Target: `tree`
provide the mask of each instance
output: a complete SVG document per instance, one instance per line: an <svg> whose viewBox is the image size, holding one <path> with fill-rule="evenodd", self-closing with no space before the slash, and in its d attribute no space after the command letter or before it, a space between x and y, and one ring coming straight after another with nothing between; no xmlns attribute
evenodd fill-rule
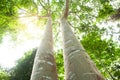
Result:
<svg viewBox="0 0 120 80"><path fill-rule="evenodd" d="M0 30L0 43L2 41L2 39L5 33L5 32L9 30L9 28L12 30L13 30L13 28L10 28L10 25L9 24L13 18L13 16L15 16L16 15L16 10L12 2L12 0L9 0L9 1L5 1L6 0L0 2L0 8L1 10L0 10L0 28L1 30ZM15 29L14 30L15 30Z"/></svg>
<svg viewBox="0 0 120 80"><path fill-rule="evenodd" d="M30 80L30 78L32 70L35 57L36 53L37 50L35 49L31 50L33 51L29 51L25 53L26 54L21 57L23 58L18 59L16 65L16 66L11 69L10 69L8 73L10 74L9 78L11 78L8 80ZM64 80L64 74L63 59L62 50L57 51L54 55L55 56L57 69L59 80Z"/></svg>
<svg viewBox="0 0 120 80"><path fill-rule="evenodd" d="M113 70L113 64L116 64L116 59L119 64L119 58L118 58L120 55L119 53L120 49L119 49L114 41L110 39L109 40L103 39L100 38L102 37L100 33L104 32L103 31L102 28L100 31L99 29L94 31L93 31L83 36L82 40L81 41L82 45L83 45L87 52L95 63L96 63L96 65L101 72L104 76L106 79L115 80L119 80L115 77L120 77L117 75L118 76L114 76L114 69L112 72L111 67ZM116 72L117 72L116 68L115 71ZM119 72L119 69L118 70Z"/></svg>
<svg viewBox="0 0 120 80"><path fill-rule="evenodd" d="M51 20L52 20L50 16L48 19L48 20L45 30L44 36L42 40L41 41L40 47L39 47L37 52L36 55L33 68L31 76L31 79L29 80L39 80L37 79L42 80L50 80L48 79L53 80L58 80L56 69L55 58L54 60L53 52L53 48L52 44L53 46L52 35L52 25Z"/></svg>
<svg viewBox="0 0 120 80"><path fill-rule="evenodd" d="M0 80L9 80L9 75L5 70L0 67Z"/></svg>
<svg viewBox="0 0 120 80"><path fill-rule="evenodd" d="M35 56L37 50L35 49L34 49L31 51L26 52L24 56L17 61L16 66L9 70L10 76L10 80L30 80L30 76L32 71L33 64Z"/></svg>
<svg viewBox="0 0 120 80"><path fill-rule="evenodd" d="M64 13L61 19L61 23L60 21L62 33L63 39L64 49L63 47L64 53L64 57L65 73L65 80L79 80L77 79L82 80L104 80L104 79L97 69L95 65L88 55L85 51L85 50L82 46L77 40L74 35L74 34L70 28L68 23L67 20L68 13L69 7L69 0L66 0L66 4Z"/></svg>
<svg viewBox="0 0 120 80"><path fill-rule="evenodd" d="M101 1L95 0L91 0L93 1L87 0L82 0L74 1L76 0L71 0L69 15L68 19L64 19L65 15L62 19L61 17L61 25L65 25L62 23L65 23L68 27L68 25L73 27L74 30L77 37L79 38L79 34L80 36L82 32L83 33L88 36L86 37L81 38L85 41L82 42L83 45L90 55L92 55L93 60L97 63L97 67L101 69L103 73L104 70L103 70L100 65L104 62L104 66L108 68L110 65L110 63L118 58L119 50L118 52L116 50L114 46L112 45L110 41L109 40L107 44L106 41L108 40L103 41L102 42L100 38L94 39L95 38L93 36L99 36L97 35L93 35L97 33L93 30L95 29L99 29L96 26L97 23L106 21L106 17L107 19L112 13L113 17L114 18L119 17L119 9L117 9L117 14L115 14L113 15L115 9L113 7L110 3L112 3L108 0L99 0ZM44 0L32 0L34 1L28 0L21 0L17 1L13 0L8 0L10 1L1 1L0 7L2 15L0 17L1 17L0 22L1 22L0 25L5 22L6 23L4 27L3 24L0 28L0 37L1 39L1 34L6 33L6 29L8 31L13 31L17 28L13 28L16 26L8 26L8 23L12 22L15 22L10 20L15 19L15 21L19 14L18 14L18 10L23 10L24 12L29 15L24 17L37 16L40 20L41 16L38 15L45 15L45 18L48 13L50 8L51 8L51 16L54 23L53 22L53 26L59 25L56 22L59 17L60 13L61 13L64 2L63 0L47 0L51 2L48 4L45 3L48 1ZM69 32L71 33L66 35L68 36L67 37L63 35L67 43L69 43L69 39L71 39L71 38L67 39L70 35L70 38L73 34L73 32ZM54 27L54 35L57 35L59 31L57 32L58 27ZM78 43L75 43L81 45L75 38L74 36L72 39ZM73 53L77 51L71 49L71 53ZM81 52L86 53L84 49L82 48L83 50L79 51ZM107 46L103 46L105 47L100 46L98 46L102 44ZM105 59L108 59L108 55L111 60L105 60ZM110 55L115 56L115 58L110 57ZM64 52L66 51L66 47L65 47ZM93 38L90 38L92 34ZM15 13L11 15L14 11ZM76 46L74 43L70 43L73 44ZM64 57L66 56L64 53ZM114 74L116 75L118 72ZM90 32L94 31L93 32L93 33ZM117 52L117 54L115 54L116 52ZM109 77L107 76L106 76L107 78ZM65 12L67 11L66 9ZM68 14L67 12L66 15ZM17 14L17 15L13 15L16 14ZM64 26L63 29L64 31ZM66 46L67 44L64 45ZM93 49L95 48L96 50ZM101 58L106 58L104 59ZM79 62L78 59L77 61ZM98 62L101 61L100 63ZM17 10L16 8L17 6ZM12 24L14 23L10 23ZM70 34L72 33L72 35ZM102 36L101 34L100 36ZM90 41L90 45L89 43ZM76 50L78 51L80 50ZM99 34L99 31L98 32ZM110 45L107 45L108 44ZM117 55L117 58L116 56ZM99 56L101 57L98 57ZM80 59L81 61L81 58Z"/></svg>

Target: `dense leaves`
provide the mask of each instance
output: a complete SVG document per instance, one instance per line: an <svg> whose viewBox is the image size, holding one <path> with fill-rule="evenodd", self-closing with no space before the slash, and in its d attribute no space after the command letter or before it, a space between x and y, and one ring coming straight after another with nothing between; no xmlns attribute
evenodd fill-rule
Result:
<svg viewBox="0 0 120 80"><path fill-rule="evenodd" d="M10 75L11 73L10 80L30 80L30 76L32 71L33 61L34 63L34 58L36 53L36 49L31 52L32 51L30 51L26 53L25 54L22 58L18 60L16 65L12 70L11 68Z"/></svg>
<svg viewBox="0 0 120 80"><path fill-rule="evenodd" d="M82 41L81 41L83 45L93 60L96 64L97 66L101 71L105 77L109 79L113 77L110 75L114 75L115 78L119 77L119 75L116 75L115 77L115 73L112 73L110 72L111 64L117 64L112 61L114 61L118 60L120 55L120 48L117 48L116 43L115 43L110 39L106 41L104 38L102 41L101 36L102 35L98 32L102 32L100 31L95 31L93 32L92 32L88 34L84 35ZM118 79L114 79L116 80ZM118 63L119 65L119 62ZM115 69L116 71L116 68Z"/></svg>
<svg viewBox="0 0 120 80"><path fill-rule="evenodd" d="M6 71L2 68L0 66L0 80L9 80L9 76L7 72L8 71Z"/></svg>
<svg viewBox="0 0 120 80"><path fill-rule="evenodd" d="M55 55L57 68L58 74L58 76L59 80L64 80L64 64L63 57L62 50L58 50Z"/></svg>
<svg viewBox="0 0 120 80"><path fill-rule="evenodd" d="M36 52L36 49L32 50L34 51L30 51L26 53L25 54L25 55L17 61L17 65L13 68L10 70L10 80L30 80L30 78L32 70L34 60ZM59 80L63 80L64 78L64 74L63 59L62 50L58 50L60 51L56 52L55 56L57 65L57 70L59 78Z"/></svg>
<svg viewBox="0 0 120 80"><path fill-rule="evenodd" d="M115 12L112 6L107 3L105 4L104 4L102 9L99 10L99 14L98 17L103 19L104 18L111 16L110 15L115 13Z"/></svg>
<svg viewBox="0 0 120 80"><path fill-rule="evenodd" d="M102 25L101 24L107 21L109 25L109 18L117 20L120 18L120 8L114 8L116 7L112 4L117 1L105 0L70 0L70 7L69 18L68 16L69 23L73 29L78 39L79 39L90 56L105 77L106 79L115 80L119 80L120 78L120 48L119 43L115 43L113 40L114 37L108 34L109 35L105 35L105 33L112 31L113 31L114 26L110 26L113 27L108 31L106 30L110 27L106 27L107 24L103 25L104 29L96 25L98 24ZM18 24L18 19L20 15L24 12L24 14L29 15L28 17L34 16L38 16L39 21L38 22L39 24L44 23L45 20L41 20L40 16L46 16L51 10L51 14L53 22L53 29L55 37L54 36L55 41L56 39L55 44L57 43L61 44L60 40L58 36L60 31L58 25L59 27L58 21L59 23L60 14L61 16L64 6L64 0L14 0L1 0L0 3L0 40L1 42L4 35L5 37L6 33L11 35L15 37L16 31L24 25ZM30 76L32 69L32 67L36 50L33 50L33 52L31 51L26 53L22 58L18 60L16 66L10 70L10 79L13 80L30 80ZM57 66L58 75L60 80L64 80L64 76L63 57L62 53L63 53L61 49L60 50L58 49L55 54ZM4 79L8 80L8 75L4 70L0 70L0 80ZM118 0L118 3L115 3L115 5L119 5L120 1ZM103 40L103 37L108 37L106 36L111 36L110 38L104 38ZM112 33L113 36L116 33Z"/></svg>
<svg viewBox="0 0 120 80"><path fill-rule="evenodd" d="M111 67L111 72L112 72L115 79L118 80L120 79L120 63L119 65L120 61L120 59L118 62L114 62Z"/></svg>
<svg viewBox="0 0 120 80"><path fill-rule="evenodd" d="M12 22L13 24L15 18L16 20L16 17L15 17L17 14L17 9L15 7L15 3L14 5L13 0L4 0L0 1L0 42L6 32L8 31L12 31L13 29L16 30L14 28L10 27L9 23ZM13 19L13 17L14 17L14 18Z"/></svg>

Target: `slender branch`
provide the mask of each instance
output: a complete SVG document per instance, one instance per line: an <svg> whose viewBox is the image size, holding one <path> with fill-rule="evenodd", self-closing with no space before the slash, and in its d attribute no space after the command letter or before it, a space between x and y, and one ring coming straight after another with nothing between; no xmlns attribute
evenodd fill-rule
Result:
<svg viewBox="0 0 120 80"><path fill-rule="evenodd" d="M48 0L48 5L50 5L50 1Z"/></svg>
<svg viewBox="0 0 120 80"><path fill-rule="evenodd" d="M51 15L51 11L50 0L48 0L48 11L49 15Z"/></svg>
<svg viewBox="0 0 120 80"><path fill-rule="evenodd" d="M20 10L24 11L26 13L31 14L31 13L24 9L19 7L19 6L16 5L16 7Z"/></svg>
<svg viewBox="0 0 120 80"><path fill-rule="evenodd" d="M54 38L56 43L57 39L57 38L59 34L60 30L56 33L56 34Z"/></svg>
<svg viewBox="0 0 120 80"><path fill-rule="evenodd" d="M74 28L76 28L71 24L68 20L69 25Z"/></svg>
<svg viewBox="0 0 120 80"><path fill-rule="evenodd" d="M99 60L101 64L105 70L109 75L112 79L112 80L116 80L115 79L111 73L110 72L105 66L102 62L103 61Z"/></svg>
<svg viewBox="0 0 120 80"><path fill-rule="evenodd" d="M46 7L41 3L43 2L39 1L40 4L46 11L48 14L48 9L46 9Z"/></svg>
<svg viewBox="0 0 120 80"><path fill-rule="evenodd" d="M69 14L72 14L70 13L74 14L82 12L79 10L77 11L69 11Z"/></svg>
<svg viewBox="0 0 120 80"><path fill-rule="evenodd" d="M0 26L2 26L8 22L10 20L7 20L2 23L0 23Z"/></svg>
<svg viewBox="0 0 120 80"><path fill-rule="evenodd" d="M69 12L69 0L66 0L65 3L65 5L64 14L62 18L63 18L67 19Z"/></svg>
<svg viewBox="0 0 120 80"><path fill-rule="evenodd" d="M48 15L43 16L39 16L36 14L32 14L30 15L18 16L16 16L12 17L11 21L18 18L22 18L35 17L35 16L38 17L40 19L48 19Z"/></svg>
<svg viewBox="0 0 120 80"><path fill-rule="evenodd" d="M48 19L50 17L46 16L37 16L40 18Z"/></svg>
<svg viewBox="0 0 120 80"><path fill-rule="evenodd" d="M31 17L35 16L37 15L30 15L26 16L17 17L15 18L20 18ZM39 18L48 18L48 16L37 16Z"/></svg>
<svg viewBox="0 0 120 80"><path fill-rule="evenodd" d="M31 13L29 12L28 11L24 9L19 7L15 2L11 0L13 5L14 6L19 9L29 14Z"/></svg>
<svg viewBox="0 0 120 80"><path fill-rule="evenodd" d="M32 0L32 1L36 8L37 12L38 15L39 13L37 3L36 4L34 0Z"/></svg>

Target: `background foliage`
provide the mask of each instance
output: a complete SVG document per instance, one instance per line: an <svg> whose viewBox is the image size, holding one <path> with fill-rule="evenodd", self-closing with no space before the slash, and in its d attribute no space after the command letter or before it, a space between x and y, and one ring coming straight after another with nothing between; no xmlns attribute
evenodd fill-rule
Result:
<svg viewBox="0 0 120 80"><path fill-rule="evenodd" d="M105 77L106 79L113 80L119 80L120 78L120 42L119 44L120 39L120 25L119 21L120 15L120 10L119 6L120 2L119 0L113 1L115 0L70 0L70 8L68 20L70 25L79 41L81 42L93 61L94 61L101 72ZM37 16L38 18L37 24L45 24L46 20L41 19L41 16L46 16L49 11L51 11L51 15L53 20L54 42L54 46L58 48L56 49L55 53L55 56L57 65L57 69L59 78L59 80L64 80L64 73L62 49L63 48L59 47L62 43L61 40L61 36L59 28L59 19L61 14L64 7L64 0L50 0L49 3L45 0L2 0L0 3L0 42L2 43L3 36L10 35L14 38L16 38L19 33L19 29L21 32L24 29L23 26L18 20L20 17L20 15L25 15L21 17L30 17ZM32 50L34 51L29 51L21 58L17 61L16 66L9 70L5 70L1 68L0 69L0 80L30 80L30 75L32 70L32 66L34 59L36 51L36 49ZM15 43L15 41L17 39L13 39ZM117 28L119 31L116 31ZM112 24L116 24L115 26ZM117 23L114 22L119 22Z"/></svg>

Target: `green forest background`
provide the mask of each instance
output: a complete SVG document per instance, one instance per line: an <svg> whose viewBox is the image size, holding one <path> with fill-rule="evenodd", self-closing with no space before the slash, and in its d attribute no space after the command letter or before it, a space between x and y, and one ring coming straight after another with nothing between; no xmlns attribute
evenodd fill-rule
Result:
<svg viewBox="0 0 120 80"><path fill-rule="evenodd" d="M118 0L70 0L70 8L68 20L75 34L78 39L82 44L102 74L106 79L107 80L120 80L120 21L120 1ZM45 16L47 16L47 13L51 10L52 17L53 23L54 43L54 47L58 48L54 51L54 55L56 59L58 75L59 76L59 80L64 80L64 76L63 55L63 51L61 47L59 48L59 46L61 46L60 32L59 23L59 19L61 14L64 7L64 0L12 0L1 0L0 3L0 43L2 43L3 37L8 35L11 36L12 40L18 44L20 44L20 42L17 43L17 36L20 32L22 30L25 28L25 25L20 23L18 19L24 17L30 17L37 16L38 20L37 19L36 25L40 26L40 24L44 24L45 26L46 21ZM30 80L30 77L32 69L33 63L37 48L33 48L35 49L30 50L24 54L21 58L16 61L16 65L13 68L7 69L1 66L0 69L0 80ZM19 15L24 14L25 16L20 17L22 16ZM19 10L22 10L22 13L19 12ZM117 29L118 31L115 30ZM21 39L22 41L22 36Z"/></svg>

